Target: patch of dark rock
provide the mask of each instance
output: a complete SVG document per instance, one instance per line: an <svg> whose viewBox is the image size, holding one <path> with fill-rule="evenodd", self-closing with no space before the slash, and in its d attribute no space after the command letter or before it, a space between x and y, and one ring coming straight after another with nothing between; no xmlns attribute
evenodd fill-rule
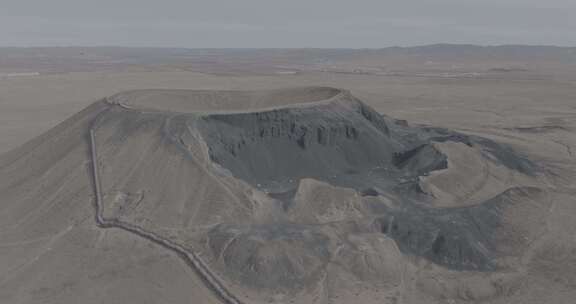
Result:
<svg viewBox="0 0 576 304"><path fill-rule="evenodd" d="M400 169L407 170L416 174L414 175L423 175L429 172L437 170L446 169L447 167L447 157L430 144L424 144L410 150L395 153L394 155L393 164Z"/></svg>
<svg viewBox="0 0 576 304"><path fill-rule="evenodd" d="M396 241L401 251L407 254L423 257L435 263L454 270L485 271L495 270L493 243L490 237L495 225L499 221L497 213L491 212L489 206L482 206L481 208L436 210L415 207L399 212L392 212L379 219L379 230ZM476 225L469 223L473 221L481 223Z"/></svg>
<svg viewBox="0 0 576 304"><path fill-rule="evenodd" d="M360 192L361 196L370 196L375 197L379 195L379 193L376 189L372 188L366 188Z"/></svg>

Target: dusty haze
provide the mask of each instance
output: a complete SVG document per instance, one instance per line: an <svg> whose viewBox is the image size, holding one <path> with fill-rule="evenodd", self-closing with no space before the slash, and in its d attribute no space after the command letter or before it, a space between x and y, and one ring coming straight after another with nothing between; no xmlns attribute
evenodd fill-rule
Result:
<svg viewBox="0 0 576 304"><path fill-rule="evenodd" d="M210 48L219 47L247 48L272 47L376 48L399 45L419 45L443 42L449 43L557 45L574 46L576 42L573 33L576 29L573 13L576 8L574 1L564 0L537 1L533 0L493 0L473 1L439 0L401 1L363 0L353 2L344 0L314 0L275 1L257 0L235 1L226 0L204 1L170 0L161 2L150 0L90 1L56 0L48 2L5 0L0 2L0 46L42 46L101 45Z"/></svg>

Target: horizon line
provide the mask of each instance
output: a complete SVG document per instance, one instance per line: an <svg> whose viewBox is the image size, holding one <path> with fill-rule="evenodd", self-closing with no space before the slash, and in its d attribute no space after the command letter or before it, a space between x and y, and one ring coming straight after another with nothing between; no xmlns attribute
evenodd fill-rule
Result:
<svg viewBox="0 0 576 304"><path fill-rule="evenodd" d="M432 43L430 44L400 45L377 47L310 47L311 46L295 47L194 47L172 46L137 46L105 44L99 45L28 45L24 46L12 45L0 46L0 49L28 49L51 48L114 48L137 49L177 49L200 50L286 50L372 50L395 49L434 47L446 46L451 47L476 47L481 48L504 47L538 47L561 48L576 48L576 45L570 46L547 44L483 44L461 43Z"/></svg>

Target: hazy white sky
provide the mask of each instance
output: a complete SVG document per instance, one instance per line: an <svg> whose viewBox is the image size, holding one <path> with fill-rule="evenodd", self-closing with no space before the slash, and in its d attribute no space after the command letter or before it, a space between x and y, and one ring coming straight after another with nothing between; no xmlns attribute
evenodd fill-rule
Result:
<svg viewBox="0 0 576 304"><path fill-rule="evenodd" d="M191 47L341 47L365 48L436 43L511 44L547 44L576 46L576 0L358 0L110 0L0 0L0 46L93 45Z"/></svg>

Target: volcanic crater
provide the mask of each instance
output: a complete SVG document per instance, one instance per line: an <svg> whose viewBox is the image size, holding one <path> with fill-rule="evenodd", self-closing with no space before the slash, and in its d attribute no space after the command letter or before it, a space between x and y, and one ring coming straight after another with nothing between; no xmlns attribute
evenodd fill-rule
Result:
<svg viewBox="0 0 576 304"><path fill-rule="evenodd" d="M65 227L84 224L99 230L119 229L151 242L181 258L222 302L231 303L258 301L282 294L306 302L306 295L320 289L331 298L355 288L378 285L380 290L395 290L403 279L402 263L426 263L448 273L508 273L516 271L517 262L543 228L533 223L549 209L546 192L534 185L542 169L536 163L509 146L487 138L429 126L415 125L379 113L345 90L322 86L261 91L140 90L121 93L97 102L40 137L0 157L0 173L7 177L1 185L4 231L27 228L19 232L34 236L61 231ZM502 188L485 186L514 174L527 182L505 184ZM480 170L488 172L481 180L461 174Z"/></svg>

